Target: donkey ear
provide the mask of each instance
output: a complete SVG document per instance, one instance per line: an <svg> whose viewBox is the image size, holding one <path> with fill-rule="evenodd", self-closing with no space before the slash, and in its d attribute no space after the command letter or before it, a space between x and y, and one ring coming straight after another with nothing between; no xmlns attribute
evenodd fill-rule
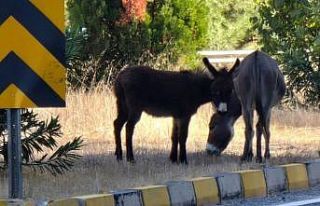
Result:
<svg viewBox="0 0 320 206"><path fill-rule="evenodd" d="M203 61L204 64L211 73L213 76L217 76L219 73L214 66L210 63L208 58L206 56L205 58L204 56Z"/></svg>
<svg viewBox="0 0 320 206"><path fill-rule="evenodd" d="M231 73L233 73L240 64L240 61L238 57L236 60L236 61L233 66L229 71Z"/></svg>

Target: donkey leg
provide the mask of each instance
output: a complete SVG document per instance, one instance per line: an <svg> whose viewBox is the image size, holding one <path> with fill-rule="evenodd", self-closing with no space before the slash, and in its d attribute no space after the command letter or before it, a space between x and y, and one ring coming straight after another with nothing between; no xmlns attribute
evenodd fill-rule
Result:
<svg viewBox="0 0 320 206"><path fill-rule="evenodd" d="M118 116L116 120L114 122L114 130L115 140L116 146L115 153L117 160L122 160L122 154L121 137L121 132L122 128L126 121L126 120L127 119L122 116Z"/></svg>
<svg viewBox="0 0 320 206"><path fill-rule="evenodd" d="M127 155L126 157L128 162L134 162L134 158L132 145L132 141L134 129L136 124L139 120L141 116L141 111L137 112L136 112L129 114L128 120L126 124L126 143Z"/></svg>
<svg viewBox="0 0 320 206"><path fill-rule="evenodd" d="M180 148L180 152L179 159L181 163L188 164L186 150L186 144L188 133L188 128L190 120L191 117L189 115L188 117L181 119L180 120L179 144Z"/></svg>
<svg viewBox="0 0 320 206"><path fill-rule="evenodd" d="M179 131L179 120L175 119L173 119L173 125L171 137L172 142L172 146L170 156L170 160L173 162L177 162L178 157L177 159L178 154L177 153L178 147Z"/></svg>
<svg viewBox="0 0 320 206"><path fill-rule="evenodd" d="M253 129L253 112L251 108L243 111L243 116L245 123L245 142L243 154L241 158L241 161L252 161L253 156L252 147L252 139L254 134Z"/></svg>
<svg viewBox="0 0 320 206"><path fill-rule="evenodd" d="M261 147L261 139L263 128L262 121L261 123L261 118L259 117L258 123L256 125L256 134L257 142L256 149L257 147L256 154L256 162L260 163L262 162Z"/></svg>
<svg viewBox="0 0 320 206"><path fill-rule="evenodd" d="M264 157L265 159L269 159L270 157L270 135L271 137L270 130L270 125L271 111L271 107L265 114L265 118L263 126L263 130L265 141L265 152Z"/></svg>
<svg viewBox="0 0 320 206"><path fill-rule="evenodd" d="M121 136L121 131L123 126L127 120L128 116L127 115L127 109L123 104L122 100L117 99L117 107L118 115L116 119L114 121L114 133L116 146L115 151L115 153L117 160L122 160L122 155Z"/></svg>

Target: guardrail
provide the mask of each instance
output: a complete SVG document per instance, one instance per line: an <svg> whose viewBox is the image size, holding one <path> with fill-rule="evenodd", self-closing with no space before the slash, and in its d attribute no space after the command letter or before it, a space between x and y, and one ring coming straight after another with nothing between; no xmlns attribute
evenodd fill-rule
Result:
<svg viewBox="0 0 320 206"><path fill-rule="evenodd" d="M237 57L238 58L241 60L246 56L255 51L256 50L204 50L202 51L198 51L198 53L199 55L208 57L208 58L211 63L220 64L227 64L234 63Z"/></svg>

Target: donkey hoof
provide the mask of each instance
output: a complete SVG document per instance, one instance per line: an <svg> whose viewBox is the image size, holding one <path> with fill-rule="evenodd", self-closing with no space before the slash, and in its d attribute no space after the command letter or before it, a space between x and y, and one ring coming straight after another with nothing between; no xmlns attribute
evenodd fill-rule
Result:
<svg viewBox="0 0 320 206"><path fill-rule="evenodd" d="M271 156L270 153L267 153L264 155L265 159L270 159Z"/></svg>
<svg viewBox="0 0 320 206"><path fill-rule="evenodd" d="M185 158L184 160L180 160L180 163L186 165L188 165L188 162Z"/></svg>
<svg viewBox="0 0 320 206"><path fill-rule="evenodd" d="M135 160L134 160L127 161L131 164L135 164L137 162Z"/></svg>
<svg viewBox="0 0 320 206"><path fill-rule="evenodd" d="M251 162L253 158L253 156L249 155L245 155L247 156L242 156L241 158L241 162Z"/></svg>
<svg viewBox="0 0 320 206"><path fill-rule="evenodd" d="M188 165L188 161L184 161L179 163L183 164L181 165Z"/></svg>
<svg viewBox="0 0 320 206"><path fill-rule="evenodd" d="M170 157L169 158L172 163L177 163L178 161L176 156L170 155Z"/></svg>
<svg viewBox="0 0 320 206"><path fill-rule="evenodd" d="M133 155L132 157L127 156L127 162L129 162L134 164L135 162Z"/></svg>
<svg viewBox="0 0 320 206"><path fill-rule="evenodd" d="M123 159L121 155L116 155L117 162L118 161L122 161Z"/></svg>
<svg viewBox="0 0 320 206"><path fill-rule="evenodd" d="M256 157L256 163L262 163L262 157Z"/></svg>

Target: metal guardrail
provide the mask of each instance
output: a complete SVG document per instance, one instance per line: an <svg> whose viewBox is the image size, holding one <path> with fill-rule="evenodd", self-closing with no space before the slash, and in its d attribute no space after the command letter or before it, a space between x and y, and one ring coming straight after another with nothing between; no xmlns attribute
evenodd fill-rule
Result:
<svg viewBox="0 0 320 206"><path fill-rule="evenodd" d="M208 57L208 58L211 63L224 64L234 63L237 57L238 58L241 60L246 56L255 51L255 50L213 50L204 50L202 51L198 51L198 54L202 55L200 56L204 56Z"/></svg>

